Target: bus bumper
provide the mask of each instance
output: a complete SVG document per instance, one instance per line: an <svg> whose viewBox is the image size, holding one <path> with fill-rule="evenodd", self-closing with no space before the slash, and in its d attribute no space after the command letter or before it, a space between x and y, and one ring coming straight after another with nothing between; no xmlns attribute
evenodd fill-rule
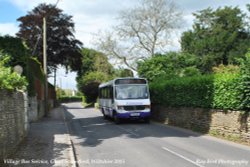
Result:
<svg viewBox="0 0 250 167"><path fill-rule="evenodd" d="M117 113L117 117L121 119L142 119L149 118L151 114L151 112L130 112L126 113Z"/></svg>

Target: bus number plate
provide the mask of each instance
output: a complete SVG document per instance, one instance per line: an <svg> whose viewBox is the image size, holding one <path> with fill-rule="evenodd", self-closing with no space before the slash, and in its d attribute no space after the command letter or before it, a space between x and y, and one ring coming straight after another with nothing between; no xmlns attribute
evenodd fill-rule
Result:
<svg viewBox="0 0 250 167"><path fill-rule="evenodd" d="M140 116L140 113L131 113L130 116Z"/></svg>

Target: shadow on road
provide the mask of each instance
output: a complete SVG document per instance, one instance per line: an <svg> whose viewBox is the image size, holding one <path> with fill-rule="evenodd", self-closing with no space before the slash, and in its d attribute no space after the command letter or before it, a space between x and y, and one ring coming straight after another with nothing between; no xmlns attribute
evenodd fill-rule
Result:
<svg viewBox="0 0 250 167"><path fill-rule="evenodd" d="M167 137L179 137L183 138L194 137L198 137L200 134L191 133L179 130L172 128L167 128L164 126L157 125L152 123L150 124L145 123L136 121L125 121L121 124L117 125L111 120L105 120L99 111L95 111L95 108L90 108L84 109L80 112L73 109L75 107L69 107L65 106L65 111L66 119L68 123L70 129L71 135L82 141L80 144L84 146L90 147L94 147L100 145L103 141L118 137L124 136L129 138L138 139L150 137L160 138Z"/></svg>

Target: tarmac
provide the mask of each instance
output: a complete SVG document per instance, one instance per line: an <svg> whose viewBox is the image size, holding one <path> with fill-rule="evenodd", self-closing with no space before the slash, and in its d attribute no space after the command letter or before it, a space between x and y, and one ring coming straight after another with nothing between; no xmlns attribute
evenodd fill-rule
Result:
<svg viewBox="0 0 250 167"><path fill-rule="evenodd" d="M3 166L6 167L67 167L76 167L73 149L71 142L68 128L65 119L64 113L64 109L61 105L60 107L54 109L50 111L49 117L42 119L36 122L30 124L29 132L27 136L19 146L14 154L5 159Z"/></svg>

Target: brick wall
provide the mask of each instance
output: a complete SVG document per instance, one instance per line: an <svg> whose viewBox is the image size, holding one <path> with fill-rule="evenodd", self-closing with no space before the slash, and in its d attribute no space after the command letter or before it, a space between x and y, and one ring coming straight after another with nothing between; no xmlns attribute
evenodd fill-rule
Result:
<svg viewBox="0 0 250 167"><path fill-rule="evenodd" d="M250 143L250 116L248 112L232 111L225 111L212 109L192 108L183 107L181 108L176 108L166 107L154 105L152 108L152 118L163 123L175 126L186 128L195 131L203 133L208 133L221 136L228 138L240 140L244 142Z"/></svg>
<svg viewBox="0 0 250 167"><path fill-rule="evenodd" d="M2 159L14 151L17 147L17 146L23 139L26 135L28 130L27 103L27 99L25 94L21 92L13 92L5 90L0 90L0 159Z"/></svg>

